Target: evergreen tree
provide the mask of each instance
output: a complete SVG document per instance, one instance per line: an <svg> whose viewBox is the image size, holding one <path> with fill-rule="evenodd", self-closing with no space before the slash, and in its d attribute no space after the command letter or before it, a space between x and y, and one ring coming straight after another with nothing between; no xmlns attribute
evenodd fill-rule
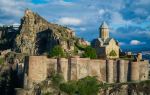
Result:
<svg viewBox="0 0 150 95"><path fill-rule="evenodd" d="M60 48L62 47L58 45L56 46L49 52L48 57L56 57L56 58L60 57L64 57L64 52L62 48Z"/></svg>
<svg viewBox="0 0 150 95"><path fill-rule="evenodd" d="M83 56L84 58L88 57L92 59L93 59L97 58L96 51L95 49L90 46L89 46L85 48Z"/></svg>

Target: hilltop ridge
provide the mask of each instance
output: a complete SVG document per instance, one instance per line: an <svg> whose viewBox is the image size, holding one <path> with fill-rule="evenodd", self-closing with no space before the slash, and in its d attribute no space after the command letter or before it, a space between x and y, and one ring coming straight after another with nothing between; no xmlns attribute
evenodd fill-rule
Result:
<svg viewBox="0 0 150 95"><path fill-rule="evenodd" d="M38 14L33 12L32 11L27 9L24 16L21 20L21 24L19 29L19 33L15 40L15 50L16 52L25 53L31 55L39 55L51 50L55 45L59 45L65 50L63 51L71 53L74 51L74 47L75 43L77 43L79 39L75 36L75 32L69 28L61 26L61 25L54 24L50 23L47 21L42 17Z"/></svg>

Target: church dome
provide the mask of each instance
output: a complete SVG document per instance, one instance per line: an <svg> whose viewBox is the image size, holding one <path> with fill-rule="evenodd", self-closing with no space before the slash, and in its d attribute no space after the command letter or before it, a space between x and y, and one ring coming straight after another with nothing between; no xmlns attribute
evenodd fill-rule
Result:
<svg viewBox="0 0 150 95"><path fill-rule="evenodd" d="M105 21L101 24L100 28L108 28L108 26L106 22Z"/></svg>

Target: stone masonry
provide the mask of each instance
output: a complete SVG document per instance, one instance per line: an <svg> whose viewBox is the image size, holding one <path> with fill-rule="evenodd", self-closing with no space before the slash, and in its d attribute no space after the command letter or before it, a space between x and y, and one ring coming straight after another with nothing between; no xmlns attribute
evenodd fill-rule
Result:
<svg viewBox="0 0 150 95"><path fill-rule="evenodd" d="M25 66L26 75L25 80L26 78L28 82L30 81L38 83L44 80L48 77L50 77L53 72L61 73L66 81L71 80L77 80L83 78L87 76L97 76L97 78L99 81L111 83L120 82L134 81L147 80L148 78L148 66L149 62L146 60L133 62L126 60L104 60L85 58L74 57L66 59L67 58L52 59L48 58L45 56L28 56L30 57L26 57Z"/></svg>

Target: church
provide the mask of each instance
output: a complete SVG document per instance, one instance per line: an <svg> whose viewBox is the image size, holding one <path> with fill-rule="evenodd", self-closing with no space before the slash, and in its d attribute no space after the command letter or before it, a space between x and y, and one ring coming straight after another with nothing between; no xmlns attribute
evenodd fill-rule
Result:
<svg viewBox="0 0 150 95"><path fill-rule="evenodd" d="M105 23L107 22L103 22L100 26L99 31L99 38L95 39L91 42L92 47L96 49L97 54L98 58L102 58L107 59L107 58L112 59L119 58L119 52L120 48L118 42L113 38L109 37L109 28L107 24Z"/></svg>

